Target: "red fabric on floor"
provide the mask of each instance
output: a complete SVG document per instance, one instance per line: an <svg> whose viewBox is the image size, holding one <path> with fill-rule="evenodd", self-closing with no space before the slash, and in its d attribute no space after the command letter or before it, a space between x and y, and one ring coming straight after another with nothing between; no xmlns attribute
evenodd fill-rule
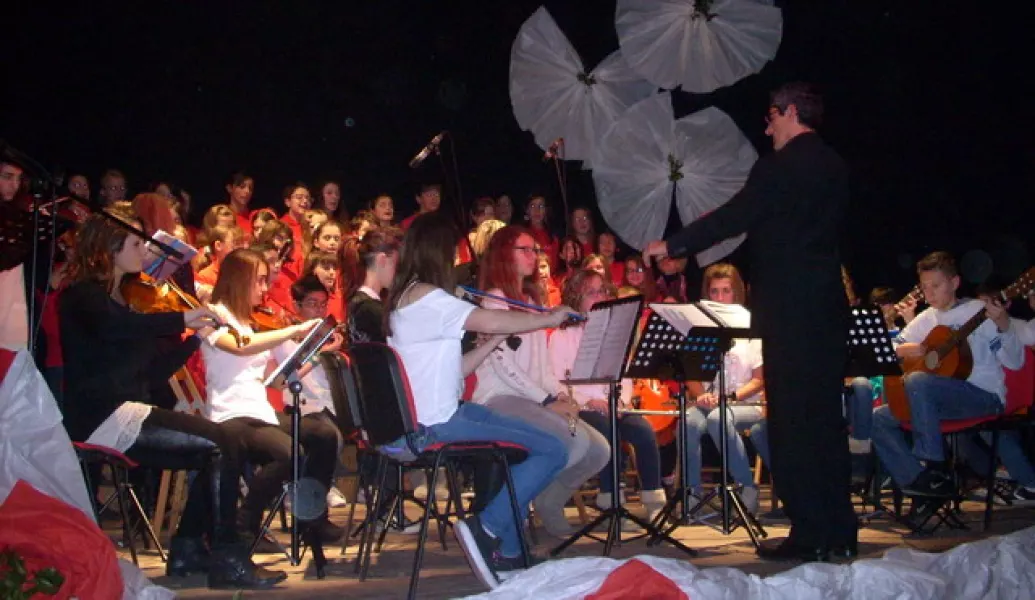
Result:
<svg viewBox="0 0 1035 600"><path fill-rule="evenodd" d="M0 509L0 551L12 549L23 558L27 570L31 573L47 567L54 567L64 576L65 580L57 595L49 598L63 599L74 598L104 600L122 598L123 583L114 545L95 523L79 510L63 502L42 493L23 481L19 480Z"/></svg>
<svg viewBox="0 0 1035 600"><path fill-rule="evenodd" d="M684 592L672 581L641 561L632 559L608 575L601 587L595 592L585 597L587 600L689 600L689 596Z"/></svg>

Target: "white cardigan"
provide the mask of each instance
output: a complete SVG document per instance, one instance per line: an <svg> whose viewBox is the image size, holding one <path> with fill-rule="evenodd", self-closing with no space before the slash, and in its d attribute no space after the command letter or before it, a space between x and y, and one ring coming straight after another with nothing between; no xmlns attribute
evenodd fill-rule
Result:
<svg viewBox="0 0 1035 600"><path fill-rule="evenodd" d="M493 397L502 396L519 396L540 404L550 395L556 395L565 390L555 375L551 366L547 343L547 335L544 329L518 335L521 341L517 350L512 350L506 343L502 344L485 359L476 369L477 384L472 395L472 402L483 404ZM508 306L502 302L486 299L481 302L484 309L509 310ZM502 290L492 289L487 293L503 296Z"/></svg>

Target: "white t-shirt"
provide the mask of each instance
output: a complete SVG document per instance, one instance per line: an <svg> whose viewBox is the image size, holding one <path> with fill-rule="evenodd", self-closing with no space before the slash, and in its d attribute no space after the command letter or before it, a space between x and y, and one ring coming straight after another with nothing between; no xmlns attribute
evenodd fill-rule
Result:
<svg viewBox="0 0 1035 600"><path fill-rule="evenodd" d="M991 320L986 320L966 338L973 357L973 369L967 381L984 390L996 394L1005 402L1005 382L1002 368L1019 369L1023 365L1024 359L1023 348L1012 326L1006 333L999 333L997 327ZM943 325L955 330L980 311L985 311L985 304L977 299L959 300L955 306L948 310L942 311L932 308L927 308L905 327L896 341L900 343L922 343L934 326Z"/></svg>
<svg viewBox="0 0 1035 600"><path fill-rule="evenodd" d="M566 372L571 369L574 365L584 328L578 326L555 330L550 338L549 347L550 359L553 369L555 378L559 380L566 379ZM590 400L608 400L609 392L609 386L601 384L572 386L573 399L581 406L585 406ZM623 379L621 383L620 404L630 406L633 395L633 383L631 379Z"/></svg>
<svg viewBox="0 0 1035 600"><path fill-rule="evenodd" d="M205 416L213 422L220 422L239 417L252 417L273 425L278 424L276 412L268 400L263 382L267 364L271 357L271 351L266 351L251 355L238 356L214 347L217 339L228 332L226 328L219 328L209 335L201 347L206 370L206 387L208 400L205 406ZM244 336L254 335L251 327L240 323L223 304L209 306L226 324L233 326Z"/></svg>
<svg viewBox="0 0 1035 600"><path fill-rule="evenodd" d="M1035 346L1035 320L1027 321L1016 319L1011 319L1011 330L1015 332L1018 337L1021 344L1025 346Z"/></svg>
<svg viewBox="0 0 1035 600"><path fill-rule="evenodd" d="M301 396L304 402L301 411L303 415L319 412L325 409L329 410L332 414L336 414L326 372L322 363L317 363L301 381L302 385ZM271 351L274 360L277 365L281 363L301 344L289 339ZM285 389L283 393L283 400L286 405L294 405L293 393Z"/></svg>
<svg viewBox="0 0 1035 600"><path fill-rule="evenodd" d="M727 393L733 393L752 379L754 370L762 366L762 345L760 339L735 339L732 347L725 357L725 380ZM753 399L759 394L758 393L748 398L738 398L738 401L748 401ZM719 382L717 376L713 383L717 393Z"/></svg>
<svg viewBox="0 0 1035 600"><path fill-rule="evenodd" d="M554 374L549 355L546 330L539 330L515 336L521 340L517 350L513 350L504 342L476 368L477 383L471 401L481 404L496 396L519 396L537 403L543 402L548 395L558 395L563 389ZM509 310L508 305L498 300L486 299L481 302L484 309ZM492 295L503 296L502 289L487 290Z"/></svg>
<svg viewBox="0 0 1035 600"><path fill-rule="evenodd" d="M393 335L386 340L398 353L408 376L419 423L430 426L448 421L457 409L463 388L461 342L467 317L476 307L470 303L460 300L440 289L428 293L415 302L392 312L389 318Z"/></svg>

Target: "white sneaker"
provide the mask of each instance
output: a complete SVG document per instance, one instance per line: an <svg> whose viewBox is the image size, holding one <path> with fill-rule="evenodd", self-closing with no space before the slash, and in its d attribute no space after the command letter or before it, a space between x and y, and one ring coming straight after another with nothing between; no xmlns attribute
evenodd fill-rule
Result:
<svg viewBox="0 0 1035 600"><path fill-rule="evenodd" d="M340 490L336 487L332 486L327 494L327 503L329 508L336 508L345 506L349 503Z"/></svg>

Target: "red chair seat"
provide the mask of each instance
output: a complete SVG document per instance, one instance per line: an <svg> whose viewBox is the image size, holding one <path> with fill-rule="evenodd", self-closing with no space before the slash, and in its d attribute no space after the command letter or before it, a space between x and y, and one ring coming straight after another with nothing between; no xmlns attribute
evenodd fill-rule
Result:
<svg viewBox="0 0 1035 600"><path fill-rule="evenodd" d="M527 452L527 448L520 445L507 442L485 442L475 441L473 442L441 442L430 445L423 450L426 453L434 452L442 449L448 445L453 449L486 450L496 448L522 451Z"/></svg>
<svg viewBox="0 0 1035 600"><path fill-rule="evenodd" d="M84 442L74 442L73 444L78 451L99 455L105 460L118 463L127 468L136 468L139 464L120 452L112 448Z"/></svg>

